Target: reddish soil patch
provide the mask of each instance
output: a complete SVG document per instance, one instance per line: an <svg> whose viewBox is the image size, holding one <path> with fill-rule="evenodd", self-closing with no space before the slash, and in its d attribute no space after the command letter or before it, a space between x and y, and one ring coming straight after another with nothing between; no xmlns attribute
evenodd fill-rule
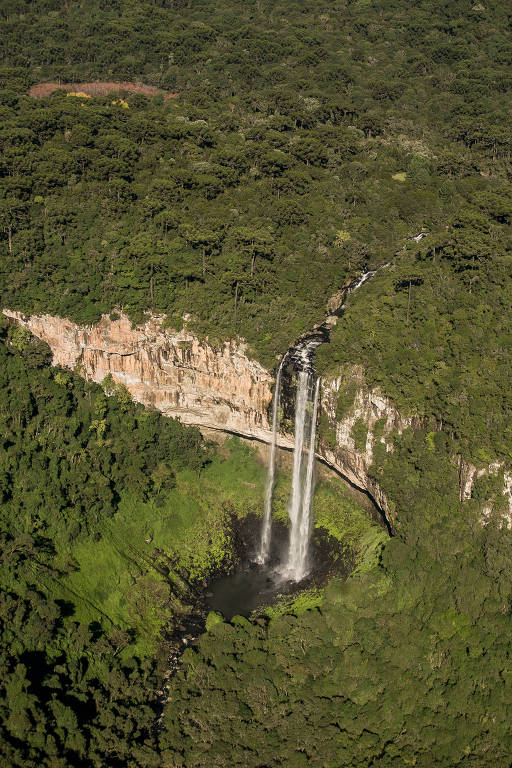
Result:
<svg viewBox="0 0 512 768"><path fill-rule="evenodd" d="M164 100L178 98L178 93L167 92L154 86L150 86L139 82L135 83L126 81L116 82L103 82L97 81L88 83L59 84L54 82L44 83L40 83L32 86L29 91L29 95L35 98L40 98L48 96L56 90L63 90L71 92L81 92L91 96L104 96L113 93L125 92L138 93L148 96L163 95Z"/></svg>

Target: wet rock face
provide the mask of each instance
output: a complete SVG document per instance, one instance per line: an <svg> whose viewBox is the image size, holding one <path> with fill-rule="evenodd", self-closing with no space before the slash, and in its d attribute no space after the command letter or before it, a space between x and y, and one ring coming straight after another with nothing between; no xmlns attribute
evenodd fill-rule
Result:
<svg viewBox="0 0 512 768"><path fill-rule="evenodd" d="M5 311L4 314L25 326L35 335L50 345L53 355L53 364L80 371L87 378L100 383L109 373L116 382L124 384L137 402L156 408L166 415L179 418L183 423L237 433L269 441L270 430L267 412L272 398L272 377L259 363L247 357L244 344L227 342L217 349L185 330L177 332L163 328L161 317L151 317L142 325L134 327L124 314L114 320L105 315L96 325L81 327L66 319L45 315L24 318L20 313Z"/></svg>

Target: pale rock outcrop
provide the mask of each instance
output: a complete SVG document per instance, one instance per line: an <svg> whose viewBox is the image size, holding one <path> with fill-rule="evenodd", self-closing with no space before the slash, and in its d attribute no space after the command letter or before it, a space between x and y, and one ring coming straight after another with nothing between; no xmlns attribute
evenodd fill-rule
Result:
<svg viewBox="0 0 512 768"><path fill-rule="evenodd" d="M323 382L322 393L322 408L335 435L335 448L325 440L320 440L319 451L321 456L332 466L340 469L350 482L367 491L386 514L391 523L392 512L388 500L379 485L369 476L368 471L372 463L375 441L374 427L377 421L384 420L384 426L379 430L380 434L378 440L383 443L388 451L393 449L388 439L391 433L400 433L412 423L412 419L402 417L392 402L376 391L369 390L365 385L361 370L354 366L350 374L351 379L359 382L352 405L342 419L336 419L336 407L339 391L346 378L337 377ZM367 429L366 445L363 451L357 450L352 435L353 426L359 419L363 421Z"/></svg>
<svg viewBox="0 0 512 768"><path fill-rule="evenodd" d="M24 326L50 346L54 364L78 371L87 378L100 383L109 373L116 382L124 384L136 402L156 408L166 415L178 418L185 424L237 434L270 443L271 437L268 410L272 397L273 376L257 362L248 357L244 343L226 342L218 349L186 330L174 331L163 327L163 318L149 315L143 324L135 327L123 313L114 319L107 315L94 325L80 326L66 319L48 315L34 315L26 318L19 312L4 310L6 316ZM339 446L334 452L321 442L317 456L358 487L369 492L383 509L387 509L387 502L377 485L368 479L367 470L371 463L372 447L370 430L366 453L358 454L350 437L351 424L360 413L372 424L385 413L391 431L399 422L399 415L383 397L360 390L356 412L349 419L338 424L337 431ZM332 414L332 401L340 381L335 380L322 388L322 408ZM289 449L294 447L293 435L279 434L278 446Z"/></svg>
<svg viewBox="0 0 512 768"><path fill-rule="evenodd" d="M469 500L472 496L475 481L480 478L491 475L496 475L503 471L503 488L502 492L508 508L503 516L504 522L509 529L512 528L512 472L505 468L504 462L497 461L490 464L486 467L478 469L474 465L461 460L460 465L460 478L461 500ZM483 506L481 513L483 520L490 515L493 509L493 504L491 500Z"/></svg>
<svg viewBox="0 0 512 768"><path fill-rule="evenodd" d="M504 471L504 486L503 493L508 501L507 527L512 528L512 471Z"/></svg>
<svg viewBox="0 0 512 768"><path fill-rule="evenodd" d="M90 379L100 383L109 373L116 382L124 384L136 402L159 409L165 415L179 418L183 423L237 433L267 441L271 438L267 410L272 398L272 377L259 363L247 357L245 344L226 342L218 349L199 339L185 329L177 332L163 328L161 317L149 316L144 324L135 327L123 313L114 320L107 315L94 325L82 327L66 319L47 315L35 315L25 319L20 313L7 310L3 313L27 328L50 346L53 354L53 364L77 370Z"/></svg>

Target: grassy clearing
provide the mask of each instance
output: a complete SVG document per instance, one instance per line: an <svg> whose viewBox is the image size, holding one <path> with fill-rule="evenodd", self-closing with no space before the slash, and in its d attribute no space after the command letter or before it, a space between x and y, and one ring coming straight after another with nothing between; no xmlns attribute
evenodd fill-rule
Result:
<svg viewBox="0 0 512 768"><path fill-rule="evenodd" d="M263 609L256 612L261 615L264 615L270 618L286 614L292 614L298 617L307 610L318 608L322 605L323 597L323 589L315 588L306 589L297 594L279 599L273 605L267 606Z"/></svg>
<svg viewBox="0 0 512 768"><path fill-rule="evenodd" d="M119 629L135 636L134 652L143 655L152 653L157 645L162 626L173 626L189 608L189 593L187 582L198 582L233 561L234 555L229 529L231 518L243 519L247 514L261 514L266 470L253 447L235 438L226 441L200 476L189 470L178 473L175 488L168 493L162 506L153 501L141 502L126 492L116 514L103 522L97 536L77 542L71 553L74 569L61 580L62 597L75 599L77 619L88 623L101 618ZM372 561L368 553L385 534L353 497L341 479L333 478L318 480L314 501L315 527L325 530L336 542L332 552L335 558L353 557L359 569ZM286 598L266 611L269 616L281 613L298 613L321 604L323 590L309 589L291 598ZM286 522L291 475L284 469L278 472L274 500L274 519ZM153 567L156 560L170 568L169 574L161 573ZM155 551L163 553L169 560L157 555Z"/></svg>
<svg viewBox="0 0 512 768"><path fill-rule="evenodd" d="M386 531L374 521L368 511L361 506L355 498L352 492L340 478L335 477L317 484L314 501L314 515L315 527L322 529L336 541L335 556L340 560L347 556L353 556L357 565L365 555L368 547L368 543L375 538L385 540L387 536Z"/></svg>
<svg viewBox="0 0 512 768"><path fill-rule="evenodd" d="M78 620L88 622L106 617L118 628L136 635L138 653L150 653L155 646L162 626L171 624L180 613L186 612L187 587L179 574L183 574L193 582L204 579L212 572L230 562L234 556L228 525L232 515L241 518L250 513L261 514L265 469L257 459L254 449L234 438L227 441L200 476L190 471L183 471L177 475L176 487L168 494L162 506L157 506L154 501L142 502L127 493L122 499L117 514L103 522L99 540L88 539L77 544L71 554L76 567L62 582L63 597L69 597L71 590L76 600ZM168 578L154 569L151 564L156 549L166 554L175 565L170 571Z"/></svg>

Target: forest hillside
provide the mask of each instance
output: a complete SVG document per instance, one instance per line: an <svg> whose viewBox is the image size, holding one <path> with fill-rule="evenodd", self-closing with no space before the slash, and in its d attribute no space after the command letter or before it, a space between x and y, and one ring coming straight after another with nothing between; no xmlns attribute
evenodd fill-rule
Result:
<svg viewBox="0 0 512 768"><path fill-rule="evenodd" d="M285 352L332 311L332 297L369 269L377 273L352 296L314 361L317 374L337 385L336 420L353 411L357 385L385 397L410 425L377 443L368 472L393 509L393 536L375 524L337 479L318 485L313 511L335 557L351 562L314 589L249 617L205 616L203 586L238 562L237 533L244 520L261 514L265 471L253 450L235 440L216 447L195 430L133 403L126 389L108 378L98 385L50 364L49 349L13 323L0 322L0 627L0 756L10 766L147 768L252 767L508 768L512 752L510 635L512 628L512 534L503 485L512 463L512 365L511 8L497 0L247 0L155 0L143 3L132 0L4 0L0 13L0 309L64 317L84 326L122 313L138 324L149 313L163 317L167 329L186 328L215 347L227 340L246 340L249 354L272 375ZM290 472L282 470L276 488L276 517L284 523ZM193 621L202 631L171 670L169 660ZM334 446L338 435L322 414L319 439ZM461 492L461 468L472 465L475 479L467 494ZM360 418L353 435L363 448L368 434Z"/></svg>

